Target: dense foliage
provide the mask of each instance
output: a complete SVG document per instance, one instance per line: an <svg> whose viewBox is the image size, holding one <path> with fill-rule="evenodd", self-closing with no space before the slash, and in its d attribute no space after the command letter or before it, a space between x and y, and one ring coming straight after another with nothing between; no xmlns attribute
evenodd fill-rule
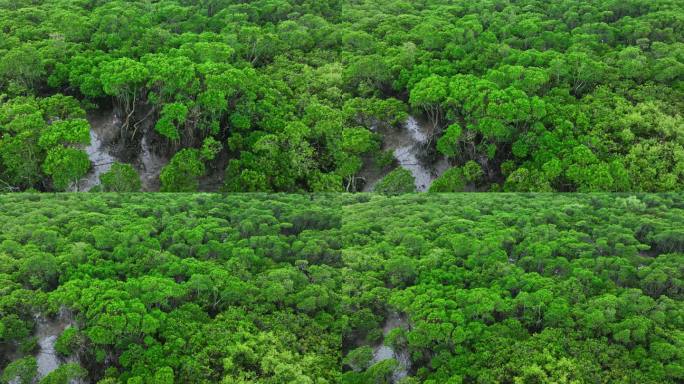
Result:
<svg viewBox="0 0 684 384"><path fill-rule="evenodd" d="M145 131L153 137L156 150L174 155L161 177L162 191L186 191L201 188L200 179L210 174L225 174L223 189L231 191L352 191L362 188L359 172L384 158L379 145L383 138L372 129L398 127L410 113L424 115L436 129L426 155L448 157L453 168L438 184L437 190L582 191L672 191L684 187L684 3L680 0L433 0L413 1L391 0L158 0L0 0L0 189L5 190L64 190L91 167L80 148L88 139L85 115L77 110L78 104L104 111L116 110L121 117L122 139L136 144ZM467 180L462 169L467 163L479 167L480 180Z"/></svg>
<svg viewBox="0 0 684 384"><path fill-rule="evenodd" d="M381 341L410 355L409 375L401 383L675 383L684 381L684 195L535 195L481 194L380 196L368 194L319 196L293 195L120 194L60 195L17 194L0 196L0 368L0 383L18 376L29 382L36 371L34 330L36 314L70 313L74 323L59 336L54 349L61 355L78 359L51 374L54 383L85 372L92 382L111 383L389 383L398 363L393 359L373 361L373 351ZM406 324L383 334L387 319L399 316Z"/></svg>

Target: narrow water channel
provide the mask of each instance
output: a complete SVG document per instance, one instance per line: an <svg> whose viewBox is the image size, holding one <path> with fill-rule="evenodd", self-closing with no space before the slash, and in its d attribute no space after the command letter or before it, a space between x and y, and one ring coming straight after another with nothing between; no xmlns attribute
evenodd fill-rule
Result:
<svg viewBox="0 0 684 384"><path fill-rule="evenodd" d="M435 164L425 161L425 154L428 149L430 138L433 133L433 128L430 123L422 121L411 115L400 129L392 128L382 129L379 133L383 135L383 150L392 152L399 166L410 171L414 178L417 191L423 192L428 190L433 181L449 168L448 160L442 156ZM371 193L376 183L386 174L375 172L369 166L364 172L363 177L367 180L362 191Z"/></svg>
<svg viewBox="0 0 684 384"><path fill-rule="evenodd" d="M114 162L129 163L134 167L140 176L142 191L159 191L159 176L162 169L169 160L154 153L149 144L148 134L144 134L139 144L131 143L131 145L139 145L139 148L126 148L116 141L120 137L122 121L114 110L107 111L97 111L89 114L88 119L91 127L90 134L90 144L83 149L87 154L92 166L90 172L71 187L70 192L87 192L100 184L100 175L109 171Z"/></svg>
<svg viewBox="0 0 684 384"><path fill-rule="evenodd" d="M33 382L37 382L52 372L59 368L62 364L71 363L78 363L77 357L60 358L55 349L55 345L59 336L67 329L75 325L72 317L69 311L62 309L56 318L47 318L40 314L35 314L36 328L33 335L36 339L39 348L35 356L37 367L36 377ZM84 380L70 380L70 384L83 384ZM19 377L9 381L9 384L20 384ZM22 357L18 354L10 359L12 360Z"/></svg>
<svg viewBox="0 0 684 384"><path fill-rule="evenodd" d="M157 155L151 150L148 137L145 134L141 140L141 148L139 160L136 164L136 167L141 177L142 190L146 192L154 191L158 191L160 186L159 178L162 168L166 165L167 160Z"/></svg>
<svg viewBox="0 0 684 384"><path fill-rule="evenodd" d="M37 319L37 327L35 336L37 337L40 350L36 356L36 360L38 368L38 378L43 378L60 366L61 362L55 350L55 344L60 334L67 328L71 326L70 322L64 319L59 319L52 321L41 317Z"/></svg>
<svg viewBox="0 0 684 384"><path fill-rule="evenodd" d="M112 165L117 159L112 155L113 149L110 144L113 139L120 130L121 120L116 113L112 112L107 114L89 114L88 119L91 127L90 134L90 144L84 148L92 165L90 172L83 178L79 182L72 186L71 191L80 191L85 192L89 191L100 184L99 176L109 171Z"/></svg>
<svg viewBox="0 0 684 384"><path fill-rule="evenodd" d="M399 147L394 150L394 154L400 166L410 171L415 179L416 189L421 192L427 191L435 179L448 169L448 163L446 158L442 158L437 162L433 164L426 163L421 155L425 153L432 130L428 123L424 122L421 124L415 117L411 116L407 121L405 130L410 138L410 140L406 145Z"/></svg>
<svg viewBox="0 0 684 384"><path fill-rule="evenodd" d="M390 359L395 359L399 364L392 374L391 383L397 383L408 375L411 365L410 355L408 351L404 349L400 350L395 350L391 347L385 344L381 344L373 348L373 359L371 360L371 364ZM399 328L408 329L409 325L407 321L396 313L391 313L383 327L383 337L385 337L393 330Z"/></svg>

